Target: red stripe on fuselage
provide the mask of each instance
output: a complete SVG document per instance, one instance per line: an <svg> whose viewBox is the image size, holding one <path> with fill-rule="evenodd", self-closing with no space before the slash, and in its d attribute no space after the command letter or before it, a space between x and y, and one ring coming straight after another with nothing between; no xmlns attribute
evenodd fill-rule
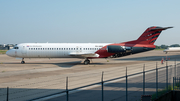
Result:
<svg viewBox="0 0 180 101"><path fill-rule="evenodd" d="M157 47L155 45L147 44L131 44L121 43L118 45L122 46L133 47L142 47L153 48Z"/></svg>

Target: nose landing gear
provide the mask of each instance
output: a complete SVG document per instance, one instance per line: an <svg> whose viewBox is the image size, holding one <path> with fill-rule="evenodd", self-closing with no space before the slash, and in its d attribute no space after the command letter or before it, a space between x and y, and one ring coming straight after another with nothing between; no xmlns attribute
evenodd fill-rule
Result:
<svg viewBox="0 0 180 101"><path fill-rule="evenodd" d="M22 58L21 64L25 64L24 58Z"/></svg>

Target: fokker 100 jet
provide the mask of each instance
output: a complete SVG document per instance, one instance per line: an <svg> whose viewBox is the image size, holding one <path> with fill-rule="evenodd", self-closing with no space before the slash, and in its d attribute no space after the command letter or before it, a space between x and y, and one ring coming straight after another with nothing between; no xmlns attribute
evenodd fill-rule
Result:
<svg viewBox="0 0 180 101"><path fill-rule="evenodd" d="M111 56L116 57L138 53L147 51L155 49L156 46L154 44L156 40L162 31L173 27L160 27L154 26L146 29L144 33L136 40L120 43L25 43L17 44L14 48L7 51L6 54L9 56L18 58L22 58L22 59L21 63L24 64L25 63L24 58L83 58L85 59L84 64L89 64L90 62L89 58L90 59L101 58L106 58Z"/></svg>

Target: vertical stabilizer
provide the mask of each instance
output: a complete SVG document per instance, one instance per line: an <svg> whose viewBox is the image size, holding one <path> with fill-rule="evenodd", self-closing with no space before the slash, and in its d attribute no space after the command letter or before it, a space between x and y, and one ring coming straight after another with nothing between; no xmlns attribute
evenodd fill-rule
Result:
<svg viewBox="0 0 180 101"><path fill-rule="evenodd" d="M154 27L150 27L145 30L145 31L137 40L133 41L125 42L127 44L149 44L154 45L155 42L159 36L162 31L170 28L174 28L172 27L162 27L152 26Z"/></svg>

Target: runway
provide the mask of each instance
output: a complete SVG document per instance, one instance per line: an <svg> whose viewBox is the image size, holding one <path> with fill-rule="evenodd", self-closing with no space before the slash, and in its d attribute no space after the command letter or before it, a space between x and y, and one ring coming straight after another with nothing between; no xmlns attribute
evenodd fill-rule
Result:
<svg viewBox="0 0 180 101"><path fill-rule="evenodd" d="M70 89L98 82L101 80L101 74L104 70L104 80L112 79L112 78L124 76L125 74L125 68L128 67L128 75L142 71L143 65L146 64L146 70L150 70L155 68L156 62L157 62L159 67L166 65L160 63L162 57L166 59L166 55L166 54L161 51L150 51L146 52L128 56L118 58L98 59L93 59L91 65L85 65L80 61L84 61L81 59L72 58L50 59L25 59L26 64L20 64L20 60L6 56L7 55L0 55L0 70L1 68L0 77L0 99L6 100L6 87L10 87L9 96L9 101L19 101L30 100L39 97L66 90L65 87L66 77L70 78L69 79L69 89ZM168 65L174 64L174 60L176 59L177 63L180 61L179 56L180 58L180 53L171 53L167 55L167 57L170 58Z"/></svg>

